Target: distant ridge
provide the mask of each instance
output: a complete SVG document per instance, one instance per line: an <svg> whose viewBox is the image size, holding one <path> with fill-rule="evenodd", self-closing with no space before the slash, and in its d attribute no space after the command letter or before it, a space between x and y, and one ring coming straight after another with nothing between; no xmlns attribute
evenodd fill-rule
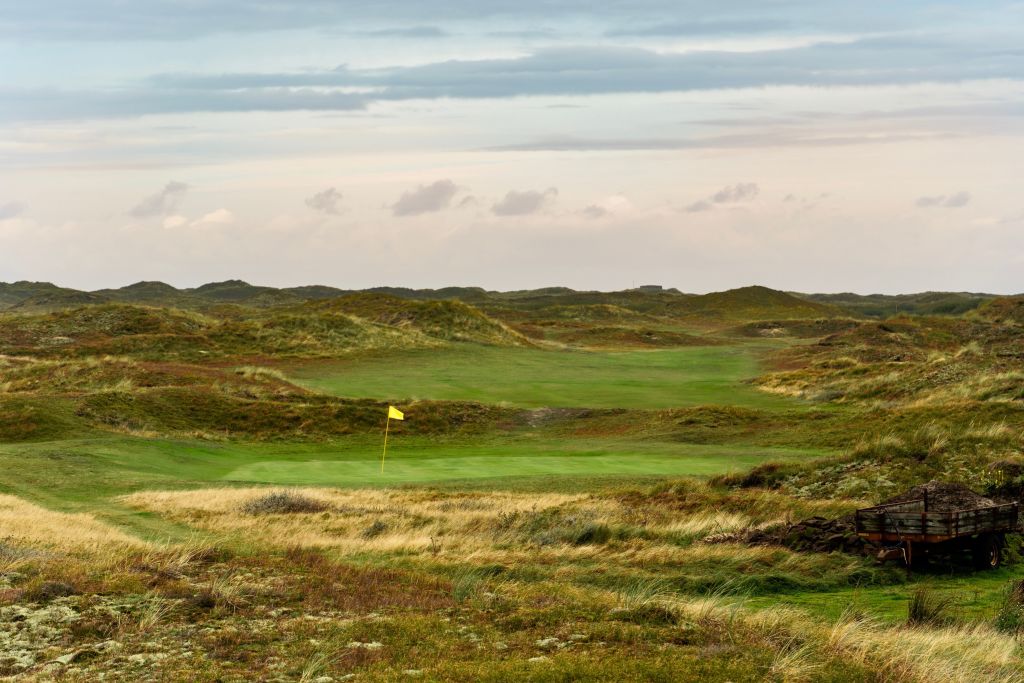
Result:
<svg viewBox="0 0 1024 683"><path fill-rule="evenodd" d="M925 315L961 315L996 297L990 294L961 292L923 292L922 293L895 295L878 294L862 295L851 293L823 294L811 294L791 293L795 296L807 300L836 305L851 313L867 317L882 318L900 314Z"/></svg>
<svg viewBox="0 0 1024 683"><path fill-rule="evenodd" d="M675 318L704 318L721 320L786 319L846 316L882 318L894 315L961 315L999 297L990 294L962 292L927 292L901 295L840 293L833 294L785 292L761 286L751 286L700 295L682 293L678 289L652 285L611 292L573 290L567 287L551 286L531 290L495 291L473 286L455 286L433 289L378 286L359 291L315 284L283 288L255 285L239 279L230 279L181 290L161 281L141 281L122 287L89 292L57 286L53 283L21 281L0 284L0 310L47 311L71 306L121 302L204 311L219 306L266 308L297 305L362 293L379 294L410 301L463 301L503 318L507 311L538 311L552 307L613 306L639 314Z"/></svg>

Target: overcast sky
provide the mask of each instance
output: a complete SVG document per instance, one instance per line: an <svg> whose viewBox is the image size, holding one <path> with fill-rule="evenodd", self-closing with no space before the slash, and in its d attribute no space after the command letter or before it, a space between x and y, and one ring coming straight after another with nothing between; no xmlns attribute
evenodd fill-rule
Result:
<svg viewBox="0 0 1024 683"><path fill-rule="evenodd" d="M973 2L773 0L587 0L328 1L172 0L0 0L0 281L45 280L88 289L159 279L181 287L230 278L277 286L319 283L343 287L476 285L503 290L558 285L601 290L657 283L696 293L752 284L802 291L905 292L927 290L1022 292L1024 279L1024 2Z"/></svg>

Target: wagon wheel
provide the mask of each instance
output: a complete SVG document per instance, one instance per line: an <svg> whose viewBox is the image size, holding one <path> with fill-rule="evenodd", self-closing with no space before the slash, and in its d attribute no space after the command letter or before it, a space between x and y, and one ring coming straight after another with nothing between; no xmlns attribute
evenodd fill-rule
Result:
<svg viewBox="0 0 1024 683"><path fill-rule="evenodd" d="M972 550L972 557L974 565L977 569L995 569L999 567L1001 563L1001 544L999 538L993 534L986 534L977 538Z"/></svg>

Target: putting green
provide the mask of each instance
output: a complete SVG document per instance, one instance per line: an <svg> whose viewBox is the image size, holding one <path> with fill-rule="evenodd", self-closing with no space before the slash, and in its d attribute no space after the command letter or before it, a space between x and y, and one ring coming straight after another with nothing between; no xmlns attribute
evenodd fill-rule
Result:
<svg viewBox="0 0 1024 683"><path fill-rule="evenodd" d="M558 351L462 345L448 349L421 350L293 366L287 370L294 380L309 388L343 397L366 398L466 400L529 407L587 407L662 408L712 404L762 408L790 408L800 405L797 401L767 394L744 382L760 373L756 344L645 351L611 352Z"/></svg>
<svg viewBox="0 0 1024 683"><path fill-rule="evenodd" d="M222 477L224 481L300 485L360 486L388 485L488 478L535 476L563 477L624 476L709 476L747 468L770 459L810 457L819 453L786 449L683 445L663 446L652 452L629 454L586 449L582 451L558 450L547 454L521 455L523 448L494 446L489 448L458 448L450 455L439 457L416 455L412 457L388 457L382 472L379 457L302 460L262 460L237 467Z"/></svg>

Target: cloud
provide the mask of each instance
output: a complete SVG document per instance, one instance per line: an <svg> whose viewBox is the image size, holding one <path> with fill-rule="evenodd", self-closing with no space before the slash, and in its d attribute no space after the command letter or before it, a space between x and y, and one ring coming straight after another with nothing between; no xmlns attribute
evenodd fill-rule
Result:
<svg viewBox="0 0 1024 683"><path fill-rule="evenodd" d="M757 196L759 189L758 184L749 182L747 183L741 183L723 188L711 196L711 201L716 204L741 202L750 200Z"/></svg>
<svg viewBox="0 0 1024 683"><path fill-rule="evenodd" d="M315 194L305 200L306 206L315 211L321 212L330 215L339 215L339 205L343 195L332 186Z"/></svg>
<svg viewBox="0 0 1024 683"><path fill-rule="evenodd" d="M752 182L745 182L725 187L705 199L692 203L686 207L685 211L692 213L711 210L717 205L739 203L753 200L759 193L759 186Z"/></svg>
<svg viewBox="0 0 1024 683"><path fill-rule="evenodd" d="M606 197L584 208L580 213L586 218L593 220L604 218L633 211L634 207L630 199L621 193L617 193Z"/></svg>
<svg viewBox="0 0 1024 683"><path fill-rule="evenodd" d="M915 201L915 205L919 208L931 208L935 207L950 208L959 208L967 205L971 200L971 196L969 192L965 191L960 191L951 195L944 195L924 196L920 197Z"/></svg>
<svg viewBox="0 0 1024 683"><path fill-rule="evenodd" d="M307 111L356 111L365 109L370 100L367 95L354 92L295 87L279 87L207 89L191 89L187 87L166 87L157 80L144 85L113 90L84 90L0 87L0 121L130 118L159 114Z"/></svg>
<svg viewBox="0 0 1024 683"><path fill-rule="evenodd" d="M779 48L741 51L711 50L675 52L616 45L543 47L525 55L485 59L451 59L421 64L358 68L341 65L277 73L164 73L120 87L73 91L47 88L9 87L0 92L0 120L42 120L138 116L161 113L271 111L347 111L363 109L376 102L422 99L470 99L530 96L577 96L625 93L665 93L779 86L819 87L959 82L982 79L1019 79L1024 58L1015 42L992 35L978 41L963 35L876 36Z"/></svg>
<svg viewBox="0 0 1024 683"><path fill-rule="evenodd" d="M220 208L204 215L191 224L192 227L197 227L217 225L228 225L235 222L235 215L229 210L224 208Z"/></svg>
<svg viewBox="0 0 1024 683"><path fill-rule="evenodd" d="M812 86L901 84L1020 76L1021 57L1015 53L1016 44L999 46L933 37L872 37L849 41L823 42L793 47L742 51L717 51L665 52L639 47L606 45L544 47L522 56L483 59L438 61L417 65L362 70L346 67L290 73L164 74L150 82L166 87L217 91L256 86L272 88L321 87L359 87L379 89L374 99L393 100L428 98L483 98L534 95L582 95L643 92L678 92L787 85Z"/></svg>
<svg viewBox="0 0 1024 683"><path fill-rule="evenodd" d="M130 211L131 215L140 218L144 218L168 215L174 213L189 188L187 184L176 181L171 181L159 192L144 199Z"/></svg>
<svg viewBox="0 0 1024 683"><path fill-rule="evenodd" d="M595 3L591 0L488 0L450 0L430 4L417 0L379 0L359 3L334 0L305 0L293 3L280 0L221 0L206 2L179 0L148 0L139 3L120 0L90 0L88 13L82 10L82 0L48 0L45 13L30 3L9 1L0 4L0 35L16 39L135 41L158 40L186 40L213 35L241 36L279 31L347 29L372 30L399 22L415 25L455 24L481 26L486 31L497 25L505 32L535 32L545 24L574 27L583 22L607 30L633 26L658 33L698 31L702 33L728 31L759 34L777 17L791 17L798 28L815 32L889 30L932 25L945 19L966 23L971 19L987 20L1007 3L977 0L957 13L934 2L872 2L868 13L861 6L806 0L731 0L727 3L710 3L705 0L636 0ZM664 26L639 23L637 18L651 17L650 23L664 21Z"/></svg>
<svg viewBox="0 0 1024 683"><path fill-rule="evenodd" d="M17 202L11 202L0 205L0 221L3 221L18 217L20 215L24 212L25 208L24 204Z"/></svg>
<svg viewBox="0 0 1024 683"><path fill-rule="evenodd" d="M161 225L166 229L173 229L181 227L188 223L188 219L184 216L176 214L165 217Z"/></svg>
<svg viewBox="0 0 1024 683"><path fill-rule="evenodd" d="M712 19L658 24L630 28L618 28L607 31L605 35L612 37L661 37L759 34L791 29L792 23L782 21L765 19L739 19L719 20Z"/></svg>
<svg viewBox="0 0 1024 683"><path fill-rule="evenodd" d="M575 152L606 151L666 151L700 149L746 149L770 147L822 147L928 141L950 139L957 136L949 133L918 132L910 133L873 133L824 136L811 131L787 130L692 138L581 138L562 136L528 142L489 147L486 151L513 152L545 152L552 151Z"/></svg>
<svg viewBox="0 0 1024 683"><path fill-rule="evenodd" d="M713 204L707 200L700 200L689 205L684 209L688 212L693 213L707 211L713 209Z"/></svg>
<svg viewBox="0 0 1024 683"><path fill-rule="evenodd" d="M533 214L543 209L546 205L557 197L558 193L557 188L552 187L542 191L509 191L504 198L492 207L492 213L499 216L517 216Z"/></svg>
<svg viewBox="0 0 1024 683"><path fill-rule="evenodd" d="M451 180L445 179L426 185L421 185L415 190L404 192L392 207L392 213L396 216L411 216L440 211L450 206L451 202L458 191L457 185Z"/></svg>
<svg viewBox="0 0 1024 683"><path fill-rule="evenodd" d="M943 205L945 208L958 208L967 205L971 200L971 196L969 192L965 191L961 191L947 198Z"/></svg>
<svg viewBox="0 0 1024 683"><path fill-rule="evenodd" d="M423 25L425 26L416 26L397 28L378 29L364 32L360 34L368 37L405 38L442 38L450 35L444 30L435 26Z"/></svg>

